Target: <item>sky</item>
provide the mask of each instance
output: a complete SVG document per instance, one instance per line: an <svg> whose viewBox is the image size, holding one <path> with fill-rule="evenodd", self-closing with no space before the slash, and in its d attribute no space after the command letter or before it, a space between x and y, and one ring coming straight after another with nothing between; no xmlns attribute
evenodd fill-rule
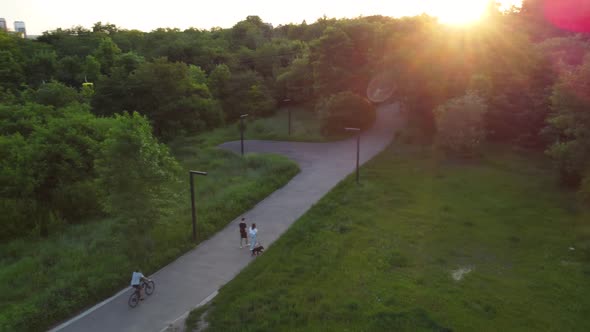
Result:
<svg viewBox="0 0 590 332"><path fill-rule="evenodd" d="M89 28L96 22L111 23L125 29L136 29L144 31L167 27L185 29L191 27L206 29L217 27L228 28L249 15L258 15L265 21L274 25L307 22L312 23L324 15L335 18L380 15L397 17L418 15L425 12L436 16L438 12L460 7L461 2L482 0L345 0L303 0L291 1L269 0L170 0L163 1L111 0L3 0L0 3L0 17L5 18L10 29L13 29L13 21L25 21L28 35L39 35L44 31L80 25ZM519 4L521 0L503 0L503 5Z"/></svg>

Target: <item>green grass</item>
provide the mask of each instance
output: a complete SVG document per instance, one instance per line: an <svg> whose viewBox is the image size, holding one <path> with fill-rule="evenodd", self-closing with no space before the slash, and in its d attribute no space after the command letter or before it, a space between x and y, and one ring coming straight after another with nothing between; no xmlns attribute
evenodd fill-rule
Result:
<svg viewBox="0 0 590 332"><path fill-rule="evenodd" d="M391 146L362 169L360 186L355 185L353 177L347 178L310 210L261 256L224 287L213 301L207 318L210 331L590 331L590 217L577 209L573 194L559 189L553 172L541 157L494 148L479 160L469 161L448 160L435 155L427 147ZM452 273L460 268L472 268L460 281L452 279Z"/></svg>
<svg viewBox="0 0 590 332"><path fill-rule="evenodd" d="M190 140L185 140L170 147L186 171L181 182L174 190L187 194L182 196L185 200L170 208L168 217L158 223L140 240L127 238L124 223L112 218L90 221L81 225L67 227L53 234L49 239L25 238L0 244L0 331L40 331L109 296L128 284L131 272L138 266L148 275L196 245L191 239L191 214L188 175L188 169L204 170L210 172L208 176L195 178L198 222L197 226L198 242L206 239L290 180L298 171L297 165L285 157L266 155L249 155L243 158L226 151L197 144ZM146 253L140 265L131 259L129 253L134 246L144 248Z"/></svg>
<svg viewBox="0 0 590 332"><path fill-rule="evenodd" d="M279 109L273 116L265 118L253 118L249 117L245 122L246 129L244 133L245 139L291 141L314 142L334 141L345 138L344 136L330 137L323 137L320 131L320 123L315 112L309 110L301 106L291 106ZM206 134L197 136L198 142L207 146L212 146L220 144L224 142L239 140L240 138L239 122L220 128L218 128ZM291 108L291 136L288 135L288 109Z"/></svg>

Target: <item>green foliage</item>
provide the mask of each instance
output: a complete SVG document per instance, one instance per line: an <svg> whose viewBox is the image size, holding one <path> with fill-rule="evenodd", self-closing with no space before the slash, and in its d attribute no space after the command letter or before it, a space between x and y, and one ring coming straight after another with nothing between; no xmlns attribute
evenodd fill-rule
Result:
<svg viewBox="0 0 590 332"><path fill-rule="evenodd" d="M316 106L316 110L320 117L322 135L323 134L327 136L342 135L345 133L344 128L349 127L364 129L369 128L375 120L376 115L374 105L366 99L354 94L350 92L343 92L333 95L320 101Z"/></svg>
<svg viewBox="0 0 590 332"><path fill-rule="evenodd" d="M56 78L60 81L68 85L73 86L79 86L84 80L84 65L83 61L80 57L76 56L65 56L58 61L57 67Z"/></svg>
<svg viewBox="0 0 590 332"><path fill-rule="evenodd" d="M313 97L313 68L309 61L309 57L302 57L294 60L288 68L281 74L277 78L277 85L281 87L284 96L296 103L304 103L310 101Z"/></svg>
<svg viewBox="0 0 590 332"><path fill-rule="evenodd" d="M23 72L22 65L18 62L16 60L11 52L6 50L0 50L0 88L11 90L17 90L21 83L24 83L25 79Z"/></svg>
<svg viewBox="0 0 590 332"><path fill-rule="evenodd" d="M96 166L100 187L105 197L104 203L105 211L130 222L134 220L136 224L147 227L160 220L167 206L177 199L176 194L167 190L170 182L178 181L177 177L180 169L178 164L170 154L167 147L159 142L153 137L148 120L135 112L131 114L116 115L111 127L106 134L105 140L100 144L100 151L96 160Z"/></svg>
<svg viewBox="0 0 590 332"><path fill-rule="evenodd" d="M237 49L241 47L245 47L251 49L255 49L264 43L270 40L272 27L263 22L259 16L248 16L245 20L238 22L231 30L231 43L233 48Z"/></svg>
<svg viewBox="0 0 590 332"><path fill-rule="evenodd" d="M124 67L114 67L112 77L104 76L97 82L92 104L99 113L108 115L128 110L134 110L148 117L154 128L155 133L160 137L172 137L183 134L201 131L219 126L223 123L223 115L219 103L212 99L201 70L197 67L191 67L181 63L172 63L163 58L150 62L140 62L136 69L129 73Z"/></svg>
<svg viewBox="0 0 590 332"><path fill-rule="evenodd" d="M0 107L1 130L3 135L2 154L8 156L3 160L2 173L2 194L0 198L7 209L7 213L1 217L6 229L11 229L10 234L22 235L36 228L39 233L44 236L48 234L51 220L62 219L71 223L79 222L79 218L92 216L98 214L100 210L96 196L96 190L88 181L93 178L93 165L95 149L104 132L101 127L96 126L94 116L83 105L75 104L56 110L52 107L47 107L36 104L28 104L23 106ZM80 198L81 204L71 204Z"/></svg>
<svg viewBox="0 0 590 332"><path fill-rule="evenodd" d="M228 96L225 93L227 84L231 77L231 72L228 66L224 64L222 64L215 67L208 77L208 85L214 97L215 97L221 100L226 99L224 98Z"/></svg>
<svg viewBox="0 0 590 332"><path fill-rule="evenodd" d="M152 273L196 245L190 238L190 204L177 205L173 203L163 209L168 212L158 223L150 225L117 218L102 218L80 225L73 225L51 235L47 239L27 238L0 242L0 291L3 295L0 299L0 329L11 331L41 331L86 307L102 300L128 285L130 272L140 264L145 274ZM196 147L193 141L187 141L175 146L176 155L182 163L183 175L190 169L205 169L210 171L210 176L198 179L196 190L197 197L208 197L197 205L199 220L198 242L207 239L233 219L288 182L298 171L296 164L286 158L277 156L249 156L242 158L231 153L213 148ZM125 135L125 128L132 132L131 137L141 137L152 146L147 149L152 152L161 148L151 144L145 119L136 115L122 115L118 123L98 123L99 127L113 128L114 132ZM188 175L180 182L167 182L168 190L177 193L188 193ZM150 255L137 255L138 250L150 250ZM151 158L150 168L159 162L159 158ZM172 199L176 196L160 197L160 200ZM128 168L122 171L128 173L133 168ZM143 161L130 161L135 165Z"/></svg>
<svg viewBox="0 0 590 332"><path fill-rule="evenodd" d="M450 100L436 108L434 112L437 129L436 138L437 146L448 152L465 156L473 155L479 147L485 138L485 131L483 119L487 110L487 106L483 98L474 93L470 93L464 96L455 98Z"/></svg>
<svg viewBox="0 0 590 332"><path fill-rule="evenodd" d="M105 37L100 43L98 47L94 53L94 57L97 59L100 64L100 68L102 73L107 75L111 73L111 69L112 69L121 53L121 51L115 43L109 37Z"/></svg>
<svg viewBox="0 0 590 332"><path fill-rule="evenodd" d="M97 80L99 78L100 74L101 67L100 63L94 56L90 55L89 55L85 57L84 70L84 81L87 82L93 82Z"/></svg>
<svg viewBox="0 0 590 332"><path fill-rule="evenodd" d="M30 98L32 102L57 108L61 108L81 101L81 97L76 89L67 86L62 83L55 81L51 81L41 85L36 91L32 92Z"/></svg>
<svg viewBox="0 0 590 332"><path fill-rule="evenodd" d="M348 36L345 32L338 28L334 27L329 27L324 32L322 36L313 47L314 91L317 96L328 96L332 94L345 91L354 84L353 79L353 74L355 64L352 59L355 52L352 40Z"/></svg>
<svg viewBox="0 0 590 332"><path fill-rule="evenodd" d="M571 72L566 72L561 76L559 81L554 87L551 99L552 113L549 119L549 134L553 136L554 143L548 149L548 154L554 158L558 164L563 179L566 183L578 184L583 173L590 164L590 111L590 93L588 88L590 84L590 56L586 56L585 63Z"/></svg>
<svg viewBox="0 0 590 332"><path fill-rule="evenodd" d="M253 116L259 116L270 115L274 110L276 102L260 75L253 71L244 71L242 72L232 73L230 78L225 85L223 94L225 97L223 100L223 108L228 121L233 121L239 118L240 114L249 114Z"/></svg>
<svg viewBox="0 0 590 332"><path fill-rule="evenodd" d="M55 51L51 50L40 50L32 56L26 63L25 67L25 71L28 83L33 86L38 86L44 82L49 81L54 78L57 70L57 55Z"/></svg>
<svg viewBox="0 0 590 332"><path fill-rule="evenodd" d="M213 301L207 315L208 331L471 331L493 329L532 331L543 330L587 331L590 327L585 308L590 305L586 272L590 268L588 216L572 208L572 195L559 189L543 157L533 153L516 153L504 148L489 148L479 163L442 161L428 149L412 146L392 146L361 169L361 185L356 185L353 175L341 183L288 229L270 248L221 289ZM458 282L452 278L452 273L461 267L472 267ZM557 302L568 302L569 306L555 306Z"/></svg>

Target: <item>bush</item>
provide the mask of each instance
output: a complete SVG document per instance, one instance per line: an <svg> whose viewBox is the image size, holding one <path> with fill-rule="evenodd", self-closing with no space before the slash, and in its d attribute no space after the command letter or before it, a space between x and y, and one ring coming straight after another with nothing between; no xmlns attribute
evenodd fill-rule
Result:
<svg viewBox="0 0 590 332"><path fill-rule="evenodd" d="M436 108L434 112L437 128L436 142L438 147L446 151L463 155L472 155L478 147L485 137L485 133L483 120L483 116L487 110L487 106L483 98L473 93L469 93L463 96L449 100L444 104Z"/></svg>
<svg viewBox="0 0 590 332"><path fill-rule="evenodd" d="M316 111L320 113L321 131L324 136L330 136L344 134L344 127L355 127L363 129L369 128L375 120L376 114L374 105L364 98L351 92L341 92L320 100L316 106Z"/></svg>

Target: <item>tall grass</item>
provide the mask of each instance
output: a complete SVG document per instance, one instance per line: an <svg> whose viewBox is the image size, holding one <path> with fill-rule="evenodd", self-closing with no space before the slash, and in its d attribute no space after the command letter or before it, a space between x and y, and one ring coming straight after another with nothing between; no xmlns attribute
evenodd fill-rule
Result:
<svg viewBox="0 0 590 332"><path fill-rule="evenodd" d="M572 194L559 188L552 172L538 156L492 148L479 160L452 160L433 155L428 149L393 145L363 168L360 186L349 176L299 220L261 256L221 290L212 303L208 315L209 331L585 331L590 330L590 282L590 218L586 212L578 211ZM460 280L454 280L460 268L465 272Z"/></svg>
<svg viewBox="0 0 590 332"><path fill-rule="evenodd" d="M245 139L291 141L314 142L332 141L346 138L342 136L324 137L320 131L320 122L316 113L303 106L290 106L279 109L273 116L265 118L246 118L244 135ZM238 140L240 139L240 129L239 122L222 128L218 128L208 133L193 138L198 142L206 146L218 145L224 142ZM288 134L288 110L291 109L291 135Z"/></svg>
<svg viewBox="0 0 590 332"><path fill-rule="evenodd" d="M142 233L140 237L130 234L124 220L105 218L66 228L47 239L33 238L23 238L0 244L0 331L41 331L82 309L113 294L117 290L127 285L131 271L139 267L148 275L196 245L191 238L191 216L188 169L208 170L209 176L196 178L196 195L198 219L198 243L209 237L232 220L290 180L298 171L296 164L286 158L267 155L247 155L244 159L229 152L209 147L199 148L188 139L173 146L173 151L185 169L186 177L173 189L184 194L185 201L170 205L167 216ZM146 252L139 261L128 254L130 248L141 246Z"/></svg>

